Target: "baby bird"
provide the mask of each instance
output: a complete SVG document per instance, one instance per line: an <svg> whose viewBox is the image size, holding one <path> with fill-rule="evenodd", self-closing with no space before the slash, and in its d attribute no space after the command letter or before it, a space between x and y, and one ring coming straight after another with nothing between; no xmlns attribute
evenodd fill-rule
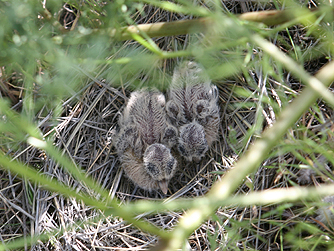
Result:
<svg viewBox="0 0 334 251"><path fill-rule="evenodd" d="M179 153L188 161L199 161L205 154L211 145L217 138L220 118L219 114L218 97L218 90L216 86L212 85L208 76L204 74L203 70L196 62L186 61L180 65L180 67L175 69L168 93L168 101L166 105L167 114L171 123L179 129L178 148Z"/></svg>
<svg viewBox="0 0 334 251"><path fill-rule="evenodd" d="M120 157L124 171L131 180L140 187L149 191L155 190L160 188L165 195L167 193L169 180L173 177L176 169L177 162L170 152L170 148L177 142L177 129L167 122L165 107L165 98L163 94L155 90L141 90L132 93L124 110L118 122L119 126L118 132L115 133L114 144Z"/></svg>

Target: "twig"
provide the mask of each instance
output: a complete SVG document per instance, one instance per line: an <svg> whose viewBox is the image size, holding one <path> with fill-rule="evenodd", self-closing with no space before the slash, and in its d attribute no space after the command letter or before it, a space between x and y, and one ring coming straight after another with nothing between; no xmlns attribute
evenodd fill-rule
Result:
<svg viewBox="0 0 334 251"><path fill-rule="evenodd" d="M152 38L155 37L172 36L202 32L206 31L213 23L214 19L207 17L197 19L176 21L172 22L160 22L149 24L132 25L124 27L119 30L115 29L96 29L92 30L92 33L107 34L111 37L121 41L134 39L133 38L132 34L138 34L144 32L147 36ZM278 25L294 20L299 23L299 18L296 18L293 10L271 10L267 11L249 12L236 16L241 20L262 23L269 26ZM308 13L311 15L319 16L323 13L318 9L314 9ZM66 40L65 44L78 43L70 39ZM325 14L332 14L332 11ZM82 34L80 37L83 38Z"/></svg>

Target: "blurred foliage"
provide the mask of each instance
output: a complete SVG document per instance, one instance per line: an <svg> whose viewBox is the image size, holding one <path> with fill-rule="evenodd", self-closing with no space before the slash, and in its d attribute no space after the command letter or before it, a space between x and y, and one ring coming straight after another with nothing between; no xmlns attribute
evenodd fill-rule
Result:
<svg viewBox="0 0 334 251"><path fill-rule="evenodd" d="M290 82L284 69L285 65L276 61L261 50L251 39L254 34L258 34L272 41L280 41L282 50L302 66L310 60L325 56L330 59L333 52L333 19L328 13L334 9L330 6L321 9L322 13L319 18L312 15L306 7L300 9L300 21L306 28L302 38L296 38L293 30L289 30L287 24L279 25L271 29L259 23L240 21L237 16L226 12L219 1L203 1L204 7L188 1L179 1L175 3L160 1L129 1L125 0L107 1L69 1L65 3L55 0L33 1L0 1L0 50L1 84L3 89L0 105L0 130L2 134L0 140L2 166L38 182L43 177L44 185L52 189L85 201L90 205L103 210L111 208L109 214L122 214L122 208L117 208L117 202L109 200L106 192L87 177L59 152L52 148L52 134L48 136L51 140L44 144L43 132L38 129L39 115L52 115L55 125L63 112L64 100L77 95L88 85L87 78L91 76L98 80L104 79L113 87L124 87L130 90L145 85L153 86L163 89L168 85L170 75L161 69L165 62L169 62L181 55L186 58L195 59L204 65L213 80L218 81L228 78L234 78L241 72L249 88L238 87L235 93L241 97L250 98L249 102L235 103L234 109L253 108L257 109L255 121L240 141L233 128L228 140L239 153L246 151L249 140L261 136L265 119L262 115L263 109L269 104L276 115L289 104L292 98L298 96L298 92ZM208 16L215 21L204 37L198 34L190 36L188 46L174 54L165 45L155 43L155 39L150 38L144 34L133 35L133 41L119 42L116 36L122 33L122 27L135 24L137 19L148 17L144 10L147 3L182 14L193 15L197 17ZM271 153L270 157L290 153L301 162L314 168L317 153L323 155L334 166L332 133L330 129L309 132L309 125L326 123L321 111L321 104L317 103L309 111L312 121L302 120L295 124L293 133L287 135ZM105 201L97 204L98 198L91 198L85 194L77 194L72 190L42 176L33 168L24 170L24 166L18 162L9 160L10 153L27 143L45 150L75 176L104 195ZM297 224L286 233L281 233L294 249L307 249L306 242L316 246L319 240L326 248L329 237L310 224L301 222ZM235 220L227 229L228 235L233 237L226 246L232 249L234 239L244 238L237 228L247 229L249 222L239 222ZM259 82L260 77L264 76L263 83L269 77L281 84L275 87L275 93L264 95ZM144 230L163 235L154 227L150 228L146 222L133 219L132 223ZM213 248L219 234L208 230ZM315 40L311 47L304 48L302 43L309 39ZM262 69L257 75L250 75L249 69ZM285 4L291 8L301 4L289 1ZM284 224L275 219L270 222L284 228ZM283 2L275 1L275 6L282 6ZM129 206L123 213L132 212ZM289 25L295 24L298 20L292 20ZM22 106L16 106L22 100ZM301 234L299 240L294 238Z"/></svg>

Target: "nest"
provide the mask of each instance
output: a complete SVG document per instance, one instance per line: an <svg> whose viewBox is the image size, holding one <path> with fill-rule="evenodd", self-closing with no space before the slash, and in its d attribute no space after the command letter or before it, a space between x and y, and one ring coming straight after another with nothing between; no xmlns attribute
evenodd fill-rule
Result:
<svg viewBox="0 0 334 251"><path fill-rule="evenodd" d="M157 237L144 233L117 217L103 217L103 213L87 206L82 203L51 192L5 171L0 171L0 204L2 209L0 213L0 237L5 241L16 237L51 232L55 233L48 241L36 243L31 250L108 250L112 249L137 250L144 250L157 243ZM124 174L110 139L110 132L116 125L119 112L123 109L132 88L129 83L115 89L109 79L101 78L97 79L88 76L85 87L77 92L81 94L63 102L63 117L59 117L56 125L46 117L36 117L41 130L44 134L54 133L54 143L89 175L110 192L110 197L117 197L122 203L142 199L165 199L159 191L148 192L135 186ZM178 170L169 185L168 200L181 197L192 198L205 195L216 180L234 165L238 158L261 132L264 127L269 126L276 120L275 108L268 104L260 111L257 105L260 101L254 97L262 96L273 98L279 106L281 101L276 91L282 85L272 78L264 79L260 67L249 71L250 80L242 75L214 82L219 88L219 102L222 120L219 132L219 138L199 164L180 161ZM241 249L248 248L259 250L280 250L280 242L277 236L280 230L278 223L292 226L295 220L310 220L301 206L286 207L281 214L275 214L278 206L265 206L261 207L255 206L242 208L235 206L220 208L216 211L215 216L205 222L189 237L186 247L190 250L209 250L229 248ZM307 171L303 173L296 167L301 162L293 154L287 153L268 158L257 171L246 179L236 193L240 194L277 187L287 187L292 181L302 184L320 183L324 182L326 172ZM79 191L83 191L95 196L93 192L88 189L64 170L45 153L32 147L21 145L20 149L9 154L27 164L34 166L44 173ZM145 4L144 11L148 14L143 17L139 12L135 17L136 23L142 23L190 19L190 17L167 12ZM311 129L316 133L332 126L332 113L325 105L320 105L324 120L322 124L310 113L305 114L300 123ZM183 212L161 213L140 216L165 230L173 229ZM237 13L274 8L271 4L262 4L249 1L222 2L228 12ZM155 42L164 50L176 50L186 48L190 40L189 35L170 37L156 38ZM295 26L289 29L291 37L281 34L287 40L277 44L284 49L284 44L293 42L307 48L315 41L306 36L302 27ZM301 84L285 72L284 84L291 87L285 92L292 97L302 88ZM160 68L160 74L168 77L179 59L169 59ZM323 57L305 63L305 68L313 73L327 61ZM70 14L76 12L71 8L68 13L61 12L68 26L75 18ZM250 97L242 97L234 91L241 88L256 94ZM248 133L256 123L260 125L252 135ZM3 94L9 88L13 88L9 81L2 81L8 84L6 89L0 89ZM13 100L15 109L19 102L16 96ZM139 74L138 78L145 82L145 76ZM258 122L260 112L263 116L263 121ZM232 230L236 233L234 237L227 233ZM66 229L56 233L55 229ZM239 223L246 222L247 226Z"/></svg>

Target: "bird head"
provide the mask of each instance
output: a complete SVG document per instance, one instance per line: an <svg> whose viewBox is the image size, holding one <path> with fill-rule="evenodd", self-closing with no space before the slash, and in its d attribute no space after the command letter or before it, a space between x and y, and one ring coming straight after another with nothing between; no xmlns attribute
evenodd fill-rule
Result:
<svg viewBox="0 0 334 251"><path fill-rule="evenodd" d="M191 161L193 160L198 161L204 156L208 149L208 145L205 136L204 128L198 123L194 121L194 122L184 125L180 127L180 134L178 148L179 152L186 160Z"/></svg>
<svg viewBox="0 0 334 251"><path fill-rule="evenodd" d="M168 185L169 181L173 176L176 170L177 162L175 158L172 155L169 148L164 145L157 143L155 143L149 146L148 146L144 153L143 160L145 168L147 172L152 178L152 179L156 181L159 187L165 195L167 193Z"/></svg>

